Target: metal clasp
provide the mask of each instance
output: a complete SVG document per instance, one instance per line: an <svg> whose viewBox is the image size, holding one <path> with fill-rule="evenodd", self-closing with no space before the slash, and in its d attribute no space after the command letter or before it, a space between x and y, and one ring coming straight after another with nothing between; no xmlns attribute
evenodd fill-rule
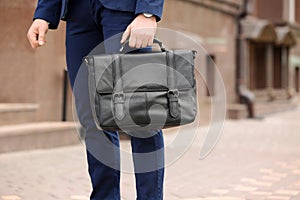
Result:
<svg viewBox="0 0 300 200"><path fill-rule="evenodd" d="M117 120L122 120L125 116L125 94L122 92L116 92L115 94L114 92L112 99L113 97L114 107L114 113Z"/></svg>
<svg viewBox="0 0 300 200"><path fill-rule="evenodd" d="M125 101L125 96L123 92L117 92L113 94L113 99L114 103L124 103Z"/></svg>
<svg viewBox="0 0 300 200"><path fill-rule="evenodd" d="M179 115L179 101L178 103L179 91L177 89L173 89L168 91L167 95L169 102L169 108L170 116L174 118L177 118Z"/></svg>
<svg viewBox="0 0 300 200"><path fill-rule="evenodd" d="M169 90L167 94L169 100L172 101L178 101L179 93L178 89L171 89L173 90Z"/></svg>

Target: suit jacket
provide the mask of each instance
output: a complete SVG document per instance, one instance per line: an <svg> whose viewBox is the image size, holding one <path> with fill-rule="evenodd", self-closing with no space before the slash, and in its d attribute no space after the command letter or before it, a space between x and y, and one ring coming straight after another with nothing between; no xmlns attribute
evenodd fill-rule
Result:
<svg viewBox="0 0 300 200"><path fill-rule="evenodd" d="M109 9L123 11L134 12L136 15L142 13L150 13L156 16L157 20L159 21L162 15L163 6L164 0L100 0L103 6ZM38 4L34 15L34 19L43 19L49 22L49 29L57 29L60 19L67 20L68 0L38 0ZM69 2L72 3L72 1Z"/></svg>

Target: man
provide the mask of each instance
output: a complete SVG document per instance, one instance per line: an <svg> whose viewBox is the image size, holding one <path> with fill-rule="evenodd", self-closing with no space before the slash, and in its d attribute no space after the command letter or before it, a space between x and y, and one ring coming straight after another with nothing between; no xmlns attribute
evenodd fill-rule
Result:
<svg viewBox="0 0 300 200"><path fill-rule="evenodd" d="M86 139L87 155L89 167L89 172L92 182L93 190L90 198L93 200L116 200L120 199L120 192L119 183L120 181L119 144L118 132L99 131L94 123L90 106L81 102L89 102L87 88L88 88L86 68L80 68L82 59L85 56L99 44L105 40L119 33L124 32L122 36L118 39L118 43L112 41L105 44L106 53L113 53L118 51L120 44L129 38L129 47L142 48L151 45L156 31L157 23L161 18L163 6L163 0L67 0L39 0L35 13L33 22L27 35L33 49L45 45L46 41L45 36L49 29L56 29L62 17L66 22L66 56L68 68L68 73L73 90L79 119L87 134ZM135 171L137 195L137 200L159 200L163 199L163 181L164 177L163 158L163 151L155 156L153 162L148 160L147 163L156 163L157 169L151 171L135 170L142 167L144 162L134 154L154 152L163 149L163 138L161 130L152 130L154 136L147 138L143 138L131 137L131 141L132 147ZM113 164L103 162L102 158L107 159ZM103 142L107 138L113 145Z"/></svg>

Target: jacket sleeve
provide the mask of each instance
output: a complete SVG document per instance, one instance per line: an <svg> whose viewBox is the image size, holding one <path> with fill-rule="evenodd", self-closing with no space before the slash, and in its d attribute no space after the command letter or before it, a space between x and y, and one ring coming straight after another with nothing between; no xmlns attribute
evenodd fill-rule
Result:
<svg viewBox="0 0 300 200"><path fill-rule="evenodd" d="M34 16L34 19L42 19L46 20L49 24L49 29L57 29L57 28L59 24L61 12L62 4L62 0L38 0L37 8L36 8Z"/></svg>
<svg viewBox="0 0 300 200"><path fill-rule="evenodd" d="M156 16L157 21L161 21L160 20L162 16L162 15L164 0L137 0L136 4L136 8L135 13L137 15L143 13L150 13Z"/></svg>

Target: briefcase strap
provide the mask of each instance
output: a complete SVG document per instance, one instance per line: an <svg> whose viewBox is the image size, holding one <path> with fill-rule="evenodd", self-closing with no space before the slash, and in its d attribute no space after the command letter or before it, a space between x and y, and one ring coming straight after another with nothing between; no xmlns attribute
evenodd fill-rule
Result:
<svg viewBox="0 0 300 200"><path fill-rule="evenodd" d="M179 101L178 103L179 92L177 88L176 87L176 75L175 77L176 65L175 59L176 53L175 55L173 51L166 51L167 69L167 78L168 86L169 90L167 94L169 105L169 113L171 117L176 118L179 116Z"/></svg>
<svg viewBox="0 0 300 200"><path fill-rule="evenodd" d="M114 76L114 80L113 81L115 91L114 92L112 98L114 105L114 113L117 120L122 120L125 116L125 95L123 92L122 70L122 69L119 64L120 60L118 55L112 55L112 68Z"/></svg>

